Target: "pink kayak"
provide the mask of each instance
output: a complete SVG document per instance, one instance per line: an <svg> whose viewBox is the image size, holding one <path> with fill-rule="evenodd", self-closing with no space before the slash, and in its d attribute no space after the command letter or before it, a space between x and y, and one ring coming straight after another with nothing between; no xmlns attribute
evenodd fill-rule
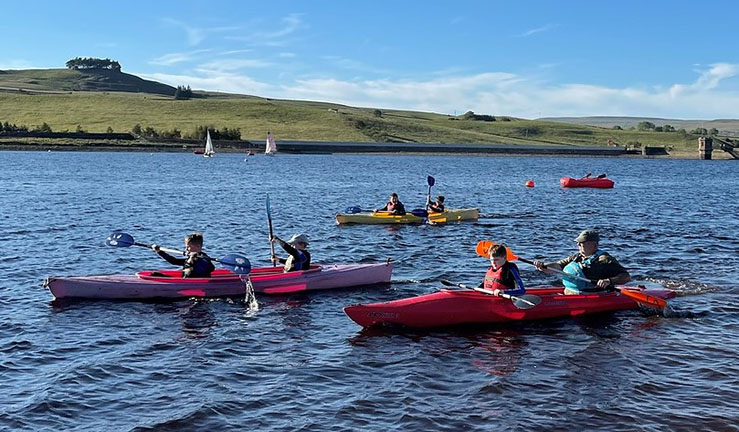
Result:
<svg viewBox="0 0 739 432"><path fill-rule="evenodd" d="M241 276L224 269L214 270L211 278L196 278L182 279L180 271L143 271L133 275L106 275L67 277L49 277L44 282L44 286L48 288L55 298L137 299L154 298L202 297L223 297L244 295L247 276ZM393 264L389 263L313 266L309 270L283 273L281 267L254 268L248 276L251 280L254 290L266 294L280 294L377 284L390 282Z"/></svg>
<svg viewBox="0 0 739 432"><path fill-rule="evenodd" d="M526 291L527 295L540 297L540 302L534 306L522 309L509 300L472 290L443 290L430 294L380 303L347 306L343 309L350 319L364 327L387 325L397 325L411 327L437 327L466 324L497 323L555 318L630 309L635 309L639 306L632 297L616 292L583 294L579 295L562 295L563 288L534 288ZM663 299L675 297L675 291L663 289L646 289L639 287L621 287L621 289L638 292Z"/></svg>

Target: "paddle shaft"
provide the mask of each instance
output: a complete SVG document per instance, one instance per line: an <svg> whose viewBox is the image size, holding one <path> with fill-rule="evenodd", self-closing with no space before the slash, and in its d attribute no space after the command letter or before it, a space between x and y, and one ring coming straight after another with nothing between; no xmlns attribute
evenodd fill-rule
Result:
<svg viewBox="0 0 739 432"><path fill-rule="evenodd" d="M159 250L172 254L183 255L185 255L185 252L178 250L161 247L160 246ZM136 246L152 249L152 245L144 244L145 243L134 242L133 245Z"/></svg>
<svg viewBox="0 0 739 432"><path fill-rule="evenodd" d="M172 254L181 255L185 255L185 252L179 250L161 247L159 247L159 250ZM151 249L151 247L153 246L142 243L136 242L132 245L148 248ZM209 257L211 261L220 262L222 261L220 260L215 258Z"/></svg>
<svg viewBox="0 0 739 432"><path fill-rule="evenodd" d="M464 284L456 284L452 282L448 281L442 280L442 284L450 286L457 286L464 289L472 289L472 290L490 295L495 295L494 291L482 288L476 287L471 287ZM528 304L532 306L532 307L537 305L529 301L524 298L510 295L505 293L500 292L497 296L507 299L511 301L521 301Z"/></svg>
<svg viewBox="0 0 739 432"><path fill-rule="evenodd" d="M273 239L274 235L273 234L273 226L271 214L269 195L267 195L266 206L268 221L269 232L269 236L271 255L270 259L273 265L276 263L275 253L275 249Z"/></svg>
<svg viewBox="0 0 739 432"><path fill-rule="evenodd" d="M426 209L427 213L430 208L431 200L431 189L434 183L435 183L435 179L433 177L429 176L428 175L427 180L428 187L427 196Z"/></svg>

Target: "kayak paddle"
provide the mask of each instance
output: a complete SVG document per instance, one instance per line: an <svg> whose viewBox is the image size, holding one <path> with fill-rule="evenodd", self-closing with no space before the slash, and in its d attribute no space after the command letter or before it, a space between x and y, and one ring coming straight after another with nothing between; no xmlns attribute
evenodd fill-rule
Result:
<svg viewBox="0 0 739 432"><path fill-rule="evenodd" d="M426 211L428 212L431 200L431 189L433 185L434 187L435 181L434 177L430 176L427 177L428 191L427 196Z"/></svg>
<svg viewBox="0 0 739 432"><path fill-rule="evenodd" d="M520 309L529 309L538 305L541 301L540 297L533 295L514 296L503 293L498 293L500 297L510 300L514 306ZM471 287L464 284L455 283L447 280L440 280L441 284L447 286L456 286L465 289L469 289L490 295L494 295L492 291L487 289L475 287Z"/></svg>
<svg viewBox="0 0 739 432"><path fill-rule="evenodd" d="M268 193L266 196L266 209L268 221L269 231L269 237L271 253L271 261L274 267L276 262L275 255L275 251L273 239L273 227L271 213L271 209L269 195Z"/></svg>
<svg viewBox="0 0 739 432"><path fill-rule="evenodd" d="M641 304L662 310L667 306L667 300L657 297L648 295L642 292L614 286L614 288L623 294L632 298ZM477 254L484 257L488 257L490 247L497 243L489 240L481 240L476 247ZM578 280L590 283L594 283L591 280L564 272L564 271L552 268L545 267L550 271L572 280ZM506 247L507 253L506 260L518 260L531 265L535 265L533 261L517 256L512 252L510 248Z"/></svg>
<svg viewBox="0 0 739 432"><path fill-rule="evenodd" d="M411 214L414 216L421 218L427 218L428 214L427 210L419 208L405 212ZM373 215L383 215L385 214L390 215L390 212L386 211L375 211L371 211ZM361 208L359 211L351 212L348 211L346 212L352 214L357 213L361 213ZM346 210L354 209L357 207L349 208Z"/></svg>
<svg viewBox="0 0 739 432"><path fill-rule="evenodd" d="M212 261L218 262L236 274L245 275L251 271L251 266L249 260L245 257L235 254L229 254L220 259L211 258ZM140 243L135 241L134 237L129 234L124 232L116 231L111 234L105 241L106 246L125 248L123 247L137 246L151 249L151 245ZM160 247L160 250L168 253L180 255L185 255L185 252L179 250Z"/></svg>

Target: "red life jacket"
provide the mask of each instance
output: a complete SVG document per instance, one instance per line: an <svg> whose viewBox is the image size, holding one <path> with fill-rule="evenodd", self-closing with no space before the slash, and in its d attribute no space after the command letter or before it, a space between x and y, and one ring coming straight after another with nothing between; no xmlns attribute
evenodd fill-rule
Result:
<svg viewBox="0 0 739 432"><path fill-rule="evenodd" d="M485 274L483 287L489 290L493 290L497 289L502 291L514 289L516 288L515 281L512 274L509 270L509 264L507 261L504 265L496 270L495 271L491 265Z"/></svg>
<svg viewBox="0 0 739 432"><path fill-rule="evenodd" d="M395 210L396 204L391 201L389 201L386 206L387 208L387 212L392 212Z"/></svg>

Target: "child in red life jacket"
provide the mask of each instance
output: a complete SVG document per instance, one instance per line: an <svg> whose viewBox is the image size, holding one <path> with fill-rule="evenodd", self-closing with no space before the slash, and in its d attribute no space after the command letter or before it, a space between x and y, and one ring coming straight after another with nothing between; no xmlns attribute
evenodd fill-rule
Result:
<svg viewBox="0 0 739 432"><path fill-rule="evenodd" d="M392 193L387 204L382 208L375 210L378 212L387 212L393 215L405 215L406 213L404 205L399 200L397 193Z"/></svg>
<svg viewBox="0 0 739 432"><path fill-rule="evenodd" d="M497 296L501 293L517 296L525 294L525 289L519 273L518 267L514 263L507 261L507 251L505 247L497 244L490 247L489 254L491 266L487 271L482 283L481 282L480 287L493 291L493 294Z"/></svg>

